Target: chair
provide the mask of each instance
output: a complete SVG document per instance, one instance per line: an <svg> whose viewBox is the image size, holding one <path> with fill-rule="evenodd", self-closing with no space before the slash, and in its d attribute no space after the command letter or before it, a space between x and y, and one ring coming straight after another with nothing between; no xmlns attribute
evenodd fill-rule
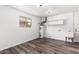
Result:
<svg viewBox="0 0 79 59"><path fill-rule="evenodd" d="M66 41L70 42L68 40L70 40L72 42L74 42L74 33L72 32L66 32L65 38L65 42L68 42Z"/></svg>

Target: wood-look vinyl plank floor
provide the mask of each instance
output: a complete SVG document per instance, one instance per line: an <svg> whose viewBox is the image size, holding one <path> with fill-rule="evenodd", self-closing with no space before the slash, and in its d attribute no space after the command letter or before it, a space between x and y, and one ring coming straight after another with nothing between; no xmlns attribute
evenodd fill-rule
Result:
<svg viewBox="0 0 79 59"><path fill-rule="evenodd" d="M24 43L10 48L0 51L0 54L79 54L79 43L71 43L58 40L46 38L42 38L44 39L37 39L27 42Z"/></svg>

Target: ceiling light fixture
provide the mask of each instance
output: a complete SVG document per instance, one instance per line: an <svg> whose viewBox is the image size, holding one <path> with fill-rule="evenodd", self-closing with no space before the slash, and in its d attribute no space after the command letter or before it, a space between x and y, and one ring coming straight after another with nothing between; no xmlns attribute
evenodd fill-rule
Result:
<svg viewBox="0 0 79 59"><path fill-rule="evenodd" d="M45 12L47 15L51 15L56 13L54 10L50 9L49 9Z"/></svg>
<svg viewBox="0 0 79 59"><path fill-rule="evenodd" d="M46 12L46 14L50 14L49 15L53 13L54 12L50 9L49 8Z"/></svg>

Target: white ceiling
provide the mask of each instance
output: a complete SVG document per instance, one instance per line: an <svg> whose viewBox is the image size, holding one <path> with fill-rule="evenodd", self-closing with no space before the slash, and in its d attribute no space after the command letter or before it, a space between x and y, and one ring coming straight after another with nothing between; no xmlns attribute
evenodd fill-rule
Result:
<svg viewBox="0 0 79 59"><path fill-rule="evenodd" d="M79 9L79 5L44 5L41 7L38 5L14 5L10 7L13 7L25 12L36 16L45 17L49 16L54 15L65 13L74 11L78 11Z"/></svg>

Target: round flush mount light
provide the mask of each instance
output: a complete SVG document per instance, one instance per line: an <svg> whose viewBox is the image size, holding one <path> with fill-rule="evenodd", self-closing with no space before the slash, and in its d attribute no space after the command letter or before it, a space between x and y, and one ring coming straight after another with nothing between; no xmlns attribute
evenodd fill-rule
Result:
<svg viewBox="0 0 79 59"><path fill-rule="evenodd" d="M54 13L56 12L50 9L48 9L45 13L49 15L53 14Z"/></svg>

